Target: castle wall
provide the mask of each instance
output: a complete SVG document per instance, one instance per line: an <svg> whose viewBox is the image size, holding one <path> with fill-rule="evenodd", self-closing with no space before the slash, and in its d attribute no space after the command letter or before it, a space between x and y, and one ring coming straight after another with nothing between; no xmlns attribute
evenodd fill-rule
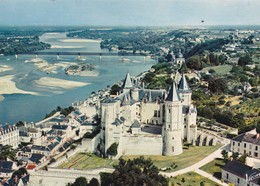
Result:
<svg viewBox="0 0 260 186"><path fill-rule="evenodd" d="M140 115L141 113L141 122L148 123L157 124L161 124L162 122L162 112L161 105L157 103L154 103L148 102L146 103L142 103L141 106ZM155 111L157 111L157 117L154 117Z"/></svg>
<svg viewBox="0 0 260 186"><path fill-rule="evenodd" d="M122 148L118 151L121 152L122 154L123 155L162 155L163 144L161 135L157 135L159 136L122 136L121 140L120 141L120 148Z"/></svg>
<svg viewBox="0 0 260 186"><path fill-rule="evenodd" d="M100 142L100 136L101 134L100 133L98 134L92 139L83 138L82 141L82 146L84 150L84 151L92 153L95 153L99 142Z"/></svg>

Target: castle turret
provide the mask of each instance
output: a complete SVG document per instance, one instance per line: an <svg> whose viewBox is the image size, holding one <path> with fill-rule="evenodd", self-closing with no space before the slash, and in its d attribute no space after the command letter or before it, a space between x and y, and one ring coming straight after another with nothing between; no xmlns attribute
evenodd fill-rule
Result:
<svg viewBox="0 0 260 186"><path fill-rule="evenodd" d="M163 155L170 156L172 156L180 154L183 152L182 147L182 130L183 126L182 119L182 104L179 96L176 89L175 83L174 82L171 88L165 101L165 121L162 132L163 138L163 146L164 144L163 151Z"/></svg>
<svg viewBox="0 0 260 186"><path fill-rule="evenodd" d="M134 88L134 87L131 80L130 75L128 72L124 80L122 88L123 88L123 91L124 93L128 91L133 88Z"/></svg>
<svg viewBox="0 0 260 186"><path fill-rule="evenodd" d="M182 101L184 106L189 106L191 103L191 95L192 93L189 87L186 79L184 74L183 74L179 84L178 87L178 92Z"/></svg>

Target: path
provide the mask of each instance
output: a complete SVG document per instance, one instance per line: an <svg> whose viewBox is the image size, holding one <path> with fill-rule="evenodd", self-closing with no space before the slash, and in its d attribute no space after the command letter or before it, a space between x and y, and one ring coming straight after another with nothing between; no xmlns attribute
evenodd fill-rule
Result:
<svg viewBox="0 0 260 186"><path fill-rule="evenodd" d="M199 168L212 161L216 158L218 158L222 157L221 152L223 149L228 150L229 146L229 144L225 143L225 145L224 145L217 150L215 151L211 154L195 164L192 165L183 169L173 172L169 173L161 172L161 174L167 177L174 177L178 175L185 174L185 173L193 171L215 182L219 184L224 186L228 186L228 184L222 182L211 175L207 173L206 172L199 169Z"/></svg>

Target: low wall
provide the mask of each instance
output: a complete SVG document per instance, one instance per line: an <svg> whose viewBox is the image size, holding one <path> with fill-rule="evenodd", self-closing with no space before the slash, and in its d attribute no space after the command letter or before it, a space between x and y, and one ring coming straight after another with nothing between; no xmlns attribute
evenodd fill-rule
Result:
<svg viewBox="0 0 260 186"><path fill-rule="evenodd" d="M140 136L123 136L120 141L121 144L119 144L119 153L121 153L123 155L162 155L163 143L162 137L160 135L156 136L142 136L138 135Z"/></svg>

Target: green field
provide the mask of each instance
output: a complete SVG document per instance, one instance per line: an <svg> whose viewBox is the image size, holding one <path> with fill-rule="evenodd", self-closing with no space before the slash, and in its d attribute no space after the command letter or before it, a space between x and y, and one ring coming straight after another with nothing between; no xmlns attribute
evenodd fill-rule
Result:
<svg viewBox="0 0 260 186"><path fill-rule="evenodd" d="M200 186L202 181L204 184L204 186L220 186L220 185L198 174L194 172L191 172L181 175L175 177L170 179L170 186L180 186L178 185L185 186Z"/></svg>
<svg viewBox="0 0 260 186"><path fill-rule="evenodd" d="M203 72L205 72L211 69L215 70L216 74L219 75L225 75L231 71L232 67L232 65L218 65L220 66L207 67L202 69Z"/></svg>
<svg viewBox="0 0 260 186"><path fill-rule="evenodd" d="M220 158L216 159L201 167L200 169L214 176L219 179L221 179L221 169L224 164L223 159L218 159Z"/></svg>
<svg viewBox="0 0 260 186"><path fill-rule="evenodd" d="M188 148L190 149L184 149L183 153L180 155L171 157L169 156L143 156L146 158L151 158L154 163L157 167L161 169L162 168L172 167L171 170L167 170L170 171L170 172L179 170L192 165L196 163L204 158L216 150L221 146L219 145L215 146L193 146ZM137 157L139 156L123 156L124 159L132 159Z"/></svg>
<svg viewBox="0 0 260 186"><path fill-rule="evenodd" d="M60 165L59 168L66 168L83 169L87 169L98 168L103 167L112 168L114 163L118 163L117 162L116 160L112 160L99 157L93 154L87 153L79 153L69 159L68 160L68 161Z"/></svg>

